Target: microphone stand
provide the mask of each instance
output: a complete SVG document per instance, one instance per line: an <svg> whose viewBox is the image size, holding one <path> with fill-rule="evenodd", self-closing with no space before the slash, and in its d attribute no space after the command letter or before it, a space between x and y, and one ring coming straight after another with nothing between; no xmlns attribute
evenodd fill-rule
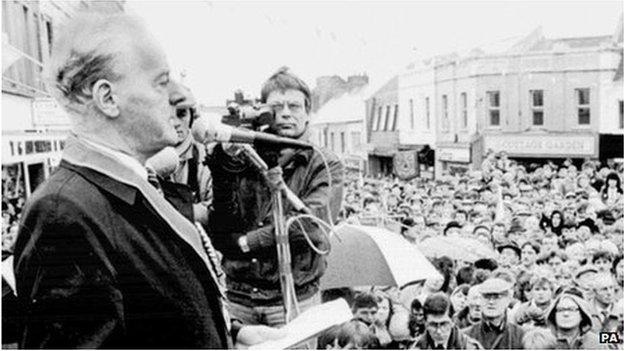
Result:
<svg viewBox="0 0 624 351"><path fill-rule="evenodd" d="M285 315L285 322L288 323L297 316L300 312L297 300L292 269L292 262L288 236L285 226L282 195L283 194L296 210L310 214L311 213L305 205L283 182L279 188L272 190L273 216L275 231L276 244L279 266L280 282L283 300ZM246 144L241 145L243 152L254 165L262 172L268 171L268 166L252 147Z"/></svg>

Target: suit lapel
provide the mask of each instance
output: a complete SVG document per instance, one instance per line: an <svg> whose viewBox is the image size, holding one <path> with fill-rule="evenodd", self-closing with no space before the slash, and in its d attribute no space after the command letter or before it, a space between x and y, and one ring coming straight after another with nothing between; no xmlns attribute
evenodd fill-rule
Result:
<svg viewBox="0 0 624 351"><path fill-rule="evenodd" d="M137 191L141 193L159 216L168 224L172 231L190 245L201 258L210 270L210 263L199 234L193 224L176 211L174 207L161 196L156 189L130 169L124 166L112 157L103 153L83 142L74 135L69 135L63 155L63 161L75 166L87 168L105 176L97 178L101 181L108 182L111 186L107 190L127 202L134 201L132 188L135 196ZM117 182L122 184L116 186L112 185Z"/></svg>

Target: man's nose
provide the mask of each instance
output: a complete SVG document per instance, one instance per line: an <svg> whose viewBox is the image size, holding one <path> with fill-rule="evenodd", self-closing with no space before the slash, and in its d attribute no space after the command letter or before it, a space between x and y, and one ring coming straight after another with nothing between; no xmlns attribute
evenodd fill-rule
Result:
<svg viewBox="0 0 624 351"><path fill-rule="evenodd" d="M281 112L276 114L277 118L286 119L290 119L292 115L290 110L286 107Z"/></svg>

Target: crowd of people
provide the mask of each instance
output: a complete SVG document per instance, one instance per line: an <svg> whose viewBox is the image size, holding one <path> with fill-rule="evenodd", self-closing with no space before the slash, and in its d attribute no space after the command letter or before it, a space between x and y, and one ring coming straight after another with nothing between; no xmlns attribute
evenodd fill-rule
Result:
<svg viewBox="0 0 624 351"><path fill-rule="evenodd" d="M526 167L508 158L504 153L488 153L480 171L433 180L420 178L402 180L392 177L364 177L351 174L345 184L345 197L340 216L341 221L354 224L381 226L400 233L414 245L436 236L475 238L497 253L496 258L485 258L470 262L447 256L430 258L444 280L420 282L401 290L395 287L348 288L323 292L324 301L339 296L346 298L352 307L355 319L321 334L318 343L319 349L338 348L432 349L437 347L462 349L485 348L509 348L582 349L605 348L607 344L599 344L599 332L615 332L622 341L624 321L624 302L621 297L624 280L624 265L622 261L624 230L624 196L622 192L622 167L601 166L598 162L587 161L578 169L568 160L558 166L551 162ZM2 230L3 256L11 254L25 200L23 196L10 199L5 196L2 203L3 226ZM622 348L622 343L609 345L613 348ZM498 319L497 327L491 322Z"/></svg>
<svg viewBox="0 0 624 351"><path fill-rule="evenodd" d="M444 279L428 281L404 289L375 287L357 292L346 288L341 293L350 302L356 319L331 331L319 339L319 348L353 347L360 348L471 349L475 348L502 349L514 348L569 349L622 348L624 302L621 297L624 280L623 246L624 222L621 166L586 160L579 169L568 159L558 166L553 162L525 165L509 159L505 153L489 152L479 171L432 180L419 178L404 180L388 177L372 178L353 176L345 186L345 200L341 220L353 224L383 226L400 233L414 245L438 236L476 239L494 252L494 256L478 259L472 262L447 256L429 257ZM621 342L607 345L599 343L599 332L612 332Z"/></svg>
<svg viewBox="0 0 624 351"><path fill-rule="evenodd" d="M12 198L3 195L2 200L2 253L3 260L12 254L13 247L17 234L20 217L25 204L25 196L22 195L18 197Z"/></svg>

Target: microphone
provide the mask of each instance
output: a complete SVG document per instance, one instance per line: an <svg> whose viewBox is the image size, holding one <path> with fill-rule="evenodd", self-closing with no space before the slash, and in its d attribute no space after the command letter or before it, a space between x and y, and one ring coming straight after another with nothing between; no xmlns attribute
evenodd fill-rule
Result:
<svg viewBox="0 0 624 351"><path fill-rule="evenodd" d="M150 158L146 162L146 167L149 167L155 171L157 175L163 178L167 178L176 171L179 166L179 157L174 147L166 147Z"/></svg>
<svg viewBox="0 0 624 351"><path fill-rule="evenodd" d="M283 194L286 198L296 210L310 215L313 213L307 207L286 184L282 182L279 188ZM260 171L265 172L269 169L267 165L261 157L257 153L253 148L248 145L242 145L242 151L248 158Z"/></svg>
<svg viewBox="0 0 624 351"><path fill-rule="evenodd" d="M284 148L311 149L312 145L308 143L294 139L277 136L266 133L234 128L213 120L204 115L193 122L192 133L194 140L203 144L213 142L221 142L238 143L253 144L256 146L275 146Z"/></svg>

